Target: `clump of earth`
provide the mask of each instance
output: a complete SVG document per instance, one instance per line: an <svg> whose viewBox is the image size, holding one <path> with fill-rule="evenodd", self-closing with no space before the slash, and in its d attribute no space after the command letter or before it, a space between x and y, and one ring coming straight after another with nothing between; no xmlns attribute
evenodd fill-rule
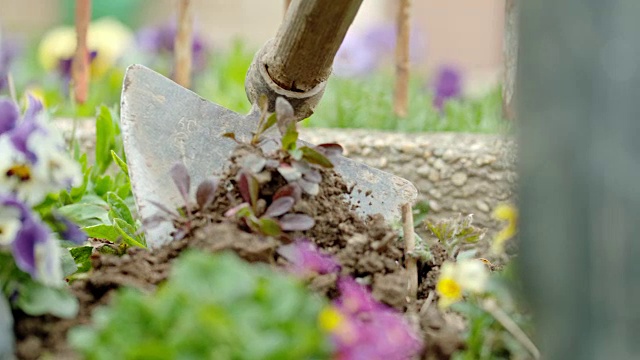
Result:
<svg viewBox="0 0 640 360"><path fill-rule="evenodd" d="M258 150L245 146L239 146L232 156L226 171L221 178L213 200L206 208L192 210L190 216L174 220L177 229L176 240L156 249L129 248L123 256L96 252L92 256L93 271L69 284L80 303L80 311L74 319L61 319L51 316L32 317L18 312L14 314L18 358L35 360L47 352L55 358L73 359L77 357L66 341L67 331L75 325L90 324L92 311L99 306L108 305L116 290L125 286L136 288L146 292L153 292L169 275L173 261L187 248L210 252L232 251L248 262L261 262L284 268L289 262L277 252L279 247L297 238L306 238L315 244L321 252L332 256L341 266L340 274L312 275L305 279L311 289L330 298L337 296L336 282L339 275L353 276L359 283L367 285L376 299L402 312L423 334L425 346L423 359L447 359L464 345L462 340L463 320L454 314L440 312L435 305L435 284L441 263L449 259L446 251L437 243L431 244L432 260L419 264L419 288L417 301L409 302L407 296L408 273L404 266L405 254L402 238L385 221L381 214L362 218L347 200L347 195L352 191L333 169L323 169L319 193L313 197L305 194L294 205L293 211L311 216L316 222L310 230L294 232L283 238L265 237L250 232L236 219L225 216L226 211L244 202L236 184L243 157ZM274 169L269 181L260 187L260 198L270 199L287 181Z"/></svg>

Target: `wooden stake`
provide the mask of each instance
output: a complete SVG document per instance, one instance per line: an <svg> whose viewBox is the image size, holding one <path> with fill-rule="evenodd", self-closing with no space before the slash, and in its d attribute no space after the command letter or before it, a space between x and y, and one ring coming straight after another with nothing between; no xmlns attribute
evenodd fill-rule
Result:
<svg viewBox="0 0 640 360"><path fill-rule="evenodd" d="M191 78L192 52L192 38L193 18L190 0L179 0L178 17L178 27L174 44L175 67L174 78L175 82L186 88L190 88Z"/></svg>
<svg viewBox="0 0 640 360"><path fill-rule="evenodd" d="M87 43L87 35L91 17L91 0L76 0L76 17L75 21L77 41L76 49L72 63L72 80L73 92L76 102L81 104L85 102L88 96L88 91L90 75L90 66L89 53Z"/></svg>
<svg viewBox="0 0 640 360"><path fill-rule="evenodd" d="M409 61L410 15L410 10L411 0L400 0L397 18L397 29L396 56L395 60L396 64L396 77L394 97L394 111L397 116L402 117L407 117L408 99L409 77Z"/></svg>
<svg viewBox="0 0 640 360"><path fill-rule="evenodd" d="M518 49L518 0L506 0L505 11L505 18L504 39L503 50L504 62L502 95L503 99L502 109L504 118L510 120L514 120L516 116L515 107L515 96Z"/></svg>
<svg viewBox="0 0 640 360"><path fill-rule="evenodd" d="M402 205L401 209L405 247L405 268L407 269L408 277L408 290L407 295L410 302L415 301L417 295L418 281L417 261L411 254L415 249L415 239L413 215L411 204L407 203Z"/></svg>

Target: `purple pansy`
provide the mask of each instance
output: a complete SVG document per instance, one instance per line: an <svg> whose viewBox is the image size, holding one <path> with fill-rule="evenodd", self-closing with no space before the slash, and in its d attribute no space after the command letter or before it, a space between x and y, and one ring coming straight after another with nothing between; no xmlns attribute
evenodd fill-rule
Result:
<svg viewBox="0 0 640 360"><path fill-rule="evenodd" d="M420 351L422 347L422 341L405 320L401 314L375 300L366 288L350 278L340 278L338 285L340 295L333 304L343 317L343 323L333 331L333 339L337 346L337 359L344 360L375 359L392 360L409 359Z"/></svg>
<svg viewBox="0 0 640 360"><path fill-rule="evenodd" d="M43 109L42 103L29 94L27 110L21 118L15 119L15 114L18 110L17 105L9 100L0 98L0 124L3 130L0 134L0 186L0 192L12 192L21 200L30 205L36 205L46 198L47 194L68 188L80 182L82 178L81 170L79 164L71 158L65 148L64 138L55 128L46 123L40 114Z"/></svg>
<svg viewBox="0 0 640 360"><path fill-rule="evenodd" d="M57 257L56 249L50 250L52 246L57 246L49 228L35 216L27 205L11 195L0 195L0 209L5 213L10 210L14 210L20 223L20 228L16 233L14 238L10 241L12 253L17 266L23 271L28 273L34 278L48 284L54 284L61 281L54 276L60 271L54 267L60 263ZM43 251L38 249L44 249L49 251ZM5 218L0 220L8 220Z"/></svg>
<svg viewBox="0 0 640 360"><path fill-rule="evenodd" d="M0 135L1 135L15 128L20 115L19 110L15 103L9 99L0 99Z"/></svg>
<svg viewBox="0 0 640 360"><path fill-rule="evenodd" d="M36 260L36 248L38 245L42 245L51 240L52 235L49 229L44 224L37 221L31 217L27 217L22 223L22 225L15 238L12 245L13 256L19 268L28 273L34 278L38 278L38 272Z"/></svg>
<svg viewBox="0 0 640 360"><path fill-rule="evenodd" d="M14 122L14 128L10 129L9 137L15 149L23 153L30 162L35 163L37 162L37 156L28 146L28 141L34 132L41 132L46 134L46 130L37 121L37 115L43 108L42 103L32 96L28 94L28 106L22 120L18 123ZM0 99L5 105L9 113L12 110L8 110L9 106L13 105L14 111L18 111L17 105L9 100L5 100ZM10 101L10 105L5 104Z"/></svg>
<svg viewBox="0 0 640 360"><path fill-rule="evenodd" d="M372 26L363 31L354 30L347 33L333 63L334 73L339 76L349 77L366 75L371 73L377 69L385 59L394 55L395 51L397 36L397 32L396 27L392 24L383 23ZM418 60L423 57L424 49L424 42L420 32L412 28L409 43L411 60Z"/></svg>
<svg viewBox="0 0 640 360"><path fill-rule="evenodd" d="M282 246L278 249L278 253L288 260L291 264L295 272L305 272L310 271L322 274L336 272L340 270L340 266L331 256L322 254L313 243L306 239L302 239L288 245Z"/></svg>
<svg viewBox="0 0 640 360"><path fill-rule="evenodd" d="M64 59L60 59L58 63L58 71L63 80L68 83L71 80L72 74L73 57ZM89 63L93 62L93 60L97 57L98 51L89 51Z"/></svg>
<svg viewBox="0 0 640 360"><path fill-rule="evenodd" d="M434 107L441 110L443 107L445 102L450 99L459 97L462 92L462 78L461 73L457 68L450 66L444 66L439 69L434 78L433 85L434 97L433 101Z"/></svg>
<svg viewBox="0 0 640 360"><path fill-rule="evenodd" d="M177 27L175 23L166 23L158 26L142 28L136 35L136 42L142 50L159 55L166 54L173 54L174 50L174 43L177 32ZM207 55L207 49L205 45L205 41L199 33L194 31L192 41L192 63L194 71L200 71L204 69L206 65Z"/></svg>
<svg viewBox="0 0 640 360"><path fill-rule="evenodd" d="M385 23L372 26L363 33L363 40L368 46L373 48L380 57L394 55L396 50L397 34L397 29L395 24ZM413 61L417 61L423 58L425 48L425 42L421 31L414 27L410 29L409 43L410 59Z"/></svg>
<svg viewBox="0 0 640 360"><path fill-rule="evenodd" d="M348 77L359 76L370 74L379 67L379 58L376 49L369 46L363 39L361 34L349 32L345 37L335 57L333 65L333 72L338 76Z"/></svg>
<svg viewBox="0 0 640 360"><path fill-rule="evenodd" d="M87 240L87 236L85 232L81 230L78 226L64 216L54 213L54 219L56 222L58 227L60 237L64 240L66 240L78 245L83 244Z"/></svg>

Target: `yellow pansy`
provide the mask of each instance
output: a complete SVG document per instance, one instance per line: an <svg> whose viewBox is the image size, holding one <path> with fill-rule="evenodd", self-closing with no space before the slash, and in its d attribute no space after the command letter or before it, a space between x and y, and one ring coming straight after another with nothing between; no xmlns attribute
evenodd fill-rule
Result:
<svg viewBox="0 0 640 360"><path fill-rule="evenodd" d="M92 62L91 67L93 76L101 76L110 68L114 65L117 59L122 56L125 51L130 45L133 39L133 35L130 29L118 21L112 18L102 18L91 23L88 30L87 39L89 51L97 51L97 56ZM42 66L47 70L53 70L58 67L60 60L72 58L75 52L76 44L76 37L75 28L70 26L65 26L50 30L41 40L38 51L39 60Z"/></svg>
<svg viewBox="0 0 640 360"><path fill-rule="evenodd" d="M500 254L504 252L504 245L506 241L514 237L517 231L518 212L514 205L508 204L502 204L494 209L493 216L497 220L507 221L507 225L495 236L492 246L492 251L495 253Z"/></svg>
<svg viewBox="0 0 640 360"><path fill-rule="evenodd" d="M444 309L461 300L465 293L481 293L485 291L487 281L489 276L487 268L482 261L475 259L467 259L456 262L444 262L440 269L440 273L436 287L436 291L439 296L438 306Z"/></svg>

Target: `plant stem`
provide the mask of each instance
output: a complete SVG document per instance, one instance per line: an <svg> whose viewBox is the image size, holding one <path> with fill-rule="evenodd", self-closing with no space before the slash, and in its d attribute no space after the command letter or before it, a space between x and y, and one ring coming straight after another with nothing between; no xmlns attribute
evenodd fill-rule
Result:
<svg viewBox="0 0 640 360"><path fill-rule="evenodd" d="M411 0L400 0L397 17L397 34L395 59L396 73L396 79L394 95L394 111L397 116L402 117L406 117L408 104L409 76L409 56L410 18L410 8Z"/></svg>
<svg viewBox="0 0 640 360"><path fill-rule="evenodd" d="M408 274L408 298L411 302L415 301L417 295L418 281L417 263L415 257L411 255L415 249L415 239L413 217L412 207L410 203L403 204L401 209L405 247L405 264Z"/></svg>
<svg viewBox="0 0 640 360"><path fill-rule="evenodd" d="M15 104L18 105L19 105L17 97L16 89L15 88L15 84L12 77L11 73L8 73L7 76L7 84L9 89L10 95L10 96Z"/></svg>
<svg viewBox="0 0 640 360"><path fill-rule="evenodd" d="M91 0L76 0L76 17L75 22L77 42L76 47L76 51L72 63L72 76L75 100L79 103L84 103L88 97L89 77L89 54L87 44L87 34L89 25L91 18Z"/></svg>
<svg viewBox="0 0 640 360"><path fill-rule="evenodd" d="M174 41L175 55L175 66L174 79L177 83L186 88L190 88L191 76L192 52L192 36L193 18L190 0L180 0L178 11L178 30Z"/></svg>
<svg viewBox="0 0 640 360"><path fill-rule="evenodd" d="M483 309L493 316L506 330L513 335L515 339L523 345L531 354L536 359L540 359L540 353L535 345L524 332L497 304L495 300L491 299L486 299L482 304Z"/></svg>

